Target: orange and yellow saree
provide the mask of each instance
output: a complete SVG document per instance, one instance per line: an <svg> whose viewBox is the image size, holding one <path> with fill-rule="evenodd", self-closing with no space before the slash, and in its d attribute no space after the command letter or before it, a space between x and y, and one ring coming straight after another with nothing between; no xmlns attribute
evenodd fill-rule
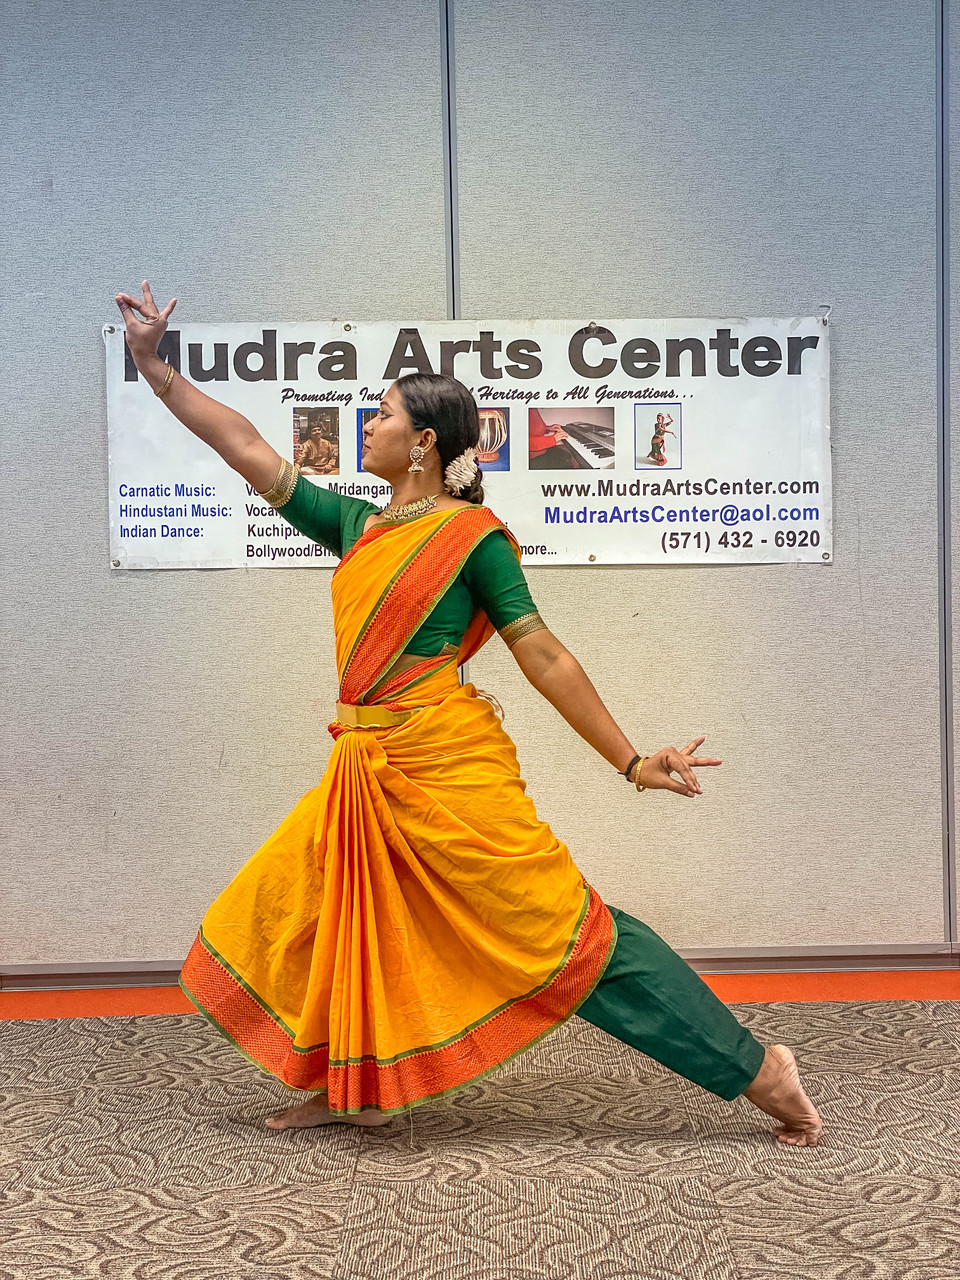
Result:
<svg viewBox="0 0 960 1280"><path fill-rule="evenodd" d="M616 932L610 913L526 796L515 753L489 702L458 682L457 670L494 632L485 614L475 615L458 652L429 658L395 676L390 669L480 540L502 525L486 508L439 512L365 533L336 568L332 586L340 691L333 749L326 773L213 903L184 965L181 982L188 997L249 1057L294 1089L326 1091L330 1111L349 1115L370 1107L397 1113L464 1086L528 1047L571 1014L595 986L612 952Z"/></svg>

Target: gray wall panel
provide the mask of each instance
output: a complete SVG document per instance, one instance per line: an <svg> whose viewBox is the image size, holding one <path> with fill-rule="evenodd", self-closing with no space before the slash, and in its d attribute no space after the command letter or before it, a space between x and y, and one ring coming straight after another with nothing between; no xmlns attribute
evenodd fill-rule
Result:
<svg viewBox="0 0 960 1280"><path fill-rule="evenodd" d="M949 244L945 262L949 327L946 354L948 366L947 402L945 406L949 436L951 526L949 540L951 567L952 678L954 693L953 741L954 745L954 795L960 794L960 779L956 749L960 739L955 700L960 686L960 654L956 648L960 637L960 239L960 174L956 171L960 156L960 16L955 9L947 31L946 91L947 109L945 137L949 167L945 184L948 201L947 227L949 234ZM958 919L957 887L955 876L949 888L952 897L953 919ZM956 840L956 809L954 805L954 840Z"/></svg>
<svg viewBox="0 0 960 1280"><path fill-rule="evenodd" d="M4 923L1 960L12 963L168 959L184 954L207 903L322 770L330 746L326 726L336 693L326 571L115 573L109 571L102 322L117 319L111 296L149 274L161 297L177 292L183 321L445 315L438 8L432 0L395 6L325 1L322 6L170 3L153 12L129 3L63 5L29 3L6 13L1 174L5 228L2 407L5 610L4 703L19 732L4 748Z"/></svg>
<svg viewBox="0 0 960 1280"><path fill-rule="evenodd" d="M530 575L543 613L581 658L641 748L703 732L726 764L694 805L665 796L634 797L530 694L502 654L479 658L475 675L518 711L509 721L542 811L568 839L584 871L605 895L691 947L938 941L943 938L938 716L936 493L935 122L934 6L850 3L809 5L617 3L563 0L552 6L473 0L457 7L460 237L464 315L675 316L806 314L832 302L836 563L829 568L539 570Z"/></svg>

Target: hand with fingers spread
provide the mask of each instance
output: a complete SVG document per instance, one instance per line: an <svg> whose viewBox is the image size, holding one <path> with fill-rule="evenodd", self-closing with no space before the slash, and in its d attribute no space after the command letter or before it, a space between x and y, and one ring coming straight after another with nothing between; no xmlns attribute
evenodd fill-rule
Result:
<svg viewBox="0 0 960 1280"><path fill-rule="evenodd" d="M692 740L681 750L666 748L642 760L640 767L639 789L666 789L691 798L702 793L702 789L693 769L701 767L721 765L722 761L716 758L696 756L692 753L706 740L703 735ZM631 774L631 780L637 781L635 768Z"/></svg>
<svg viewBox="0 0 960 1280"><path fill-rule="evenodd" d="M147 280L142 281L143 299L124 292L118 293L115 299L124 318L127 345L140 371L156 356L158 346L167 328L169 318L175 307L177 300L173 298L161 311L157 307Z"/></svg>

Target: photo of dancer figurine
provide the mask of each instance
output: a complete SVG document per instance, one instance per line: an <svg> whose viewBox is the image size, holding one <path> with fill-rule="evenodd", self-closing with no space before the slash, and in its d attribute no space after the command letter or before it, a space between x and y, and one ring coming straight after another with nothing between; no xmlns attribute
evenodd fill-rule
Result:
<svg viewBox="0 0 960 1280"><path fill-rule="evenodd" d="M636 469L657 468L681 469L679 422L675 433L671 428L674 424L674 418L667 410L671 408L680 413L679 405L666 406L653 415L648 407L637 405L635 409L635 433ZM669 466L666 444L666 436L672 437L676 443L676 455L673 466ZM671 453L675 452L671 445Z"/></svg>
<svg viewBox="0 0 960 1280"><path fill-rule="evenodd" d="M335 408L294 409L293 419L294 435L294 462L304 475L339 475L339 410Z"/></svg>

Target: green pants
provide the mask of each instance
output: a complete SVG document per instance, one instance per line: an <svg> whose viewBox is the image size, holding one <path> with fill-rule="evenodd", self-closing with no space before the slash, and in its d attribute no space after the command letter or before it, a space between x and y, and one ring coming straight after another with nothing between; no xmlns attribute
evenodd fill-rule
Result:
<svg viewBox="0 0 960 1280"><path fill-rule="evenodd" d="M649 927L616 908L610 908L619 933L613 955L598 985L576 1010L578 1015L702 1087L728 1100L740 1095L753 1081L762 1063L765 1049L678 954Z"/></svg>

